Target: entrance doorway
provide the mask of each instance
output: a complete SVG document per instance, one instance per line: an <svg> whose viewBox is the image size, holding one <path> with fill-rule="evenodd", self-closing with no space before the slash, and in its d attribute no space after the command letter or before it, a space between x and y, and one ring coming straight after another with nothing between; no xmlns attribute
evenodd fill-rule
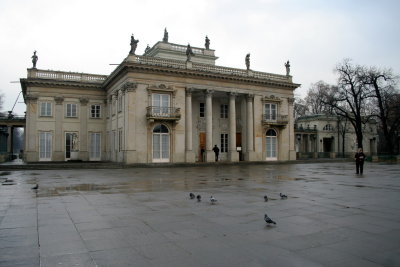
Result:
<svg viewBox="0 0 400 267"><path fill-rule="evenodd" d="M170 160L170 136L168 128L164 125L160 124L160 125L155 126L153 130L152 147L153 162L169 162Z"/></svg>
<svg viewBox="0 0 400 267"><path fill-rule="evenodd" d="M266 132L266 160L269 161L277 160L277 135L275 131L276 130L270 129Z"/></svg>

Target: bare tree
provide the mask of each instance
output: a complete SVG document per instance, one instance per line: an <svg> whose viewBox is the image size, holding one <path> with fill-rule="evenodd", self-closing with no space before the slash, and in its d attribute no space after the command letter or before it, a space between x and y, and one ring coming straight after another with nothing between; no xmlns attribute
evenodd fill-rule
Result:
<svg viewBox="0 0 400 267"><path fill-rule="evenodd" d="M294 116L295 120L300 117L306 115L307 115L307 106L304 100L298 97L295 97L294 108Z"/></svg>
<svg viewBox="0 0 400 267"><path fill-rule="evenodd" d="M318 83L312 84L308 91L306 96L305 98L305 102L309 112L312 114L333 114L333 108L329 105L325 104L327 96L328 96L332 93L331 92L336 90L336 86L333 86L328 84L323 81L319 81Z"/></svg>
<svg viewBox="0 0 400 267"><path fill-rule="evenodd" d="M396 134L400 125L400 99L398 90L396 88L398 78L393 74L391 70L382 70L372 67L368 69L367 68L364 74L365 84L370 87L369 89L372 93L373 97L372 102L374 108L374 112L380 121L380 127L383 133L385 141L385 149L389 154L393 154L394 150L394 143L397 137Z"/></svg>
<svg viewBox="0 0 400 267"><path fill-rule="evenodd" d="M335 70L338 75L338 86L327 92L322 100L323 103L329 106L334 110L336 114L348 120L353 125L356 135L358 147L363 147L363 129L362 125L369 120L369 114L366 109L366 101L371 96L370 92L366 86L363 75L365 71L364 67L352 64L351 60L346 59L337 65Z"/></svg>

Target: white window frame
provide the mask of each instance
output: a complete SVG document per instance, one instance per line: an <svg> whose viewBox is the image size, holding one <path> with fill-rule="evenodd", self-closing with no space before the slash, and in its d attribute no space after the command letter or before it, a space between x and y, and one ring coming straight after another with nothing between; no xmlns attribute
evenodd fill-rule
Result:
<svg viewBox="0 0 400 267"><path fill-rule="evenodd" d="M162 117L167 117L170 115L171 99L171 95L168 93L152 93L152 113Z"/></svg>
<svg viewBox="0 0 400 267"><path fill-rule="evenodd" d="M276 121L277 119L277 115L278 105L274 103L265 103L264 106L264 119L268 121Z"/></svg>
<svg viewBox="0 0 400 267"><path fill-rule="evenodd" d="M100 104L92 104L91 107L90 114L90 118L101 118L101 109L102 109Z"/></svg>
<svg viewBox="0 0 400 267"><path fill-rule="evenodd" d="M220 118L228 118L228 105L226 104L221 104L220 107Z"/></svg>
<svg viewBox="0 0 400 267"><path fill-rule="evenodd" d="M40 102L40 117L51 117L52 115L52 104L51 102L43 101L45 102Z"/></svg>
<svg viewBox="0 0 400 267"><path fill-rule="evenodd" d="M101 160L101 133L99 132L91 132L90 135L90 143L89 160L92 161L97 161Z"/></svg>
<svg viewBox="0 0 400 267"><path fill-rule="evenodd" d="M52 132L39 132L39 161L51 161L52 157Z"/></svg>
<svg viewBox="0 0 400 267"><path fill-rule="evenodd" d="M227 153L228 151L228 135L227 133L224 133L220 134L221 149L221 153Z"/></svg>
<svg viewBox="0 0 400 267"><path fill-rule="evenodd" d="M78 110L77 110L78 108L76 103L67 103L66 106L66 117L69 118L77 118Z"/></svg>

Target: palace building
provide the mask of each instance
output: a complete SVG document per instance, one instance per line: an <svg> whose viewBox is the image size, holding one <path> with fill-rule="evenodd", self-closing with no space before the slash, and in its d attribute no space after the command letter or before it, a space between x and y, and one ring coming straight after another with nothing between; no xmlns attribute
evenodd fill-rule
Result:
<svg viewBox="0 0 400 267"><path fill-rule="evenodd" d="M216 145L220 148L219 161L284 161L296 159L293 110L294 90L300 85L292 82L289 62L285 63L287 75L282 75L256 71L250 68L250 55L246 56L246 68L242 69L218 66L216 62L215 50L210 49L208 37L204 48L169 43L167 31L163 40L150 47L140 56L135 54L137 41L131 36L131 51L110 75L101 75L36 69L37 55L33 56L33 67L28 69L27 78L22 78L21 83L24 99L27 106L24 157L27 162L80 160L85 161L108 161L126 163L156 163L211 162L215 161L215 154L212 149Z"/></svg>

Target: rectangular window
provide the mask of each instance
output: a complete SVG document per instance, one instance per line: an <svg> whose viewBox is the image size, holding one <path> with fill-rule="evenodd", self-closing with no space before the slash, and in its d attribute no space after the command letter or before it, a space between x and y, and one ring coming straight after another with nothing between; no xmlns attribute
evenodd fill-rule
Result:
<svg viewBox="0 0 400 267"><path fill-rule="evenodd" d="M200 113L200 117L202 118L205 117L205 103L200 103L200 111L199 109Z"/></svg>
<svg viewBox="0 0 400 267"><path fill-rule="evenodd" d="M66 117L77 117L77 104L66 104Z"/></svg>
<svg viewBox="0 0 400 267"><path fill-rule="evenodd" d="M93 160L100 160L101 158L100 150L101 146L100 140L101 136L101 133L91 133L90 136L90 159Z"/></svg>
<svg viewBox="0 0 400 267"><path fill-rule="evenodd" d="M40 132L39 137L39 159L42 160L51 160L52 146L52 133L50 132Z"/></svg>
<svg viewBox="0 0 400 267"><path fill-rule="evenodd" d="M169 110L170 104L170 95L168 94L161 94L156 93L152 94L152 114L155 115L163 117L168 117L170 114Z"/></svg>
<svg viewBox="0 0 400 267"><path fill-rule="evenodd" d="M41 102L40 105L40 116L44 116L43 117L47 116L49 116L47 117L52 116L52 107L51 102Z"/></svg>
<svg viewBox="0 0 400 267"><path fill-rule="evenodd" d="M95 105L91 105L91 118L100 118L101 116L101 106L96 104Z"/></svg>
<svg viewBox="0 0 400 267"><path fill-rule="evenodd" d="M222 134L220 135L221 137L221 153L228 152L228 134Z"/></svg>
<svg viewBox="0 0 400 267"><path fill-rule="evenodd" d="M275 104L265 104L265 110L264 112L265 120L276 120L277 118L277 105Z"/></svg>
<svg viewBox="0 0 400 267"><path fill-rule="evenodd" d="M223 103L220 107L220 118L228 118L228 105L224 104Z"/></svg>

